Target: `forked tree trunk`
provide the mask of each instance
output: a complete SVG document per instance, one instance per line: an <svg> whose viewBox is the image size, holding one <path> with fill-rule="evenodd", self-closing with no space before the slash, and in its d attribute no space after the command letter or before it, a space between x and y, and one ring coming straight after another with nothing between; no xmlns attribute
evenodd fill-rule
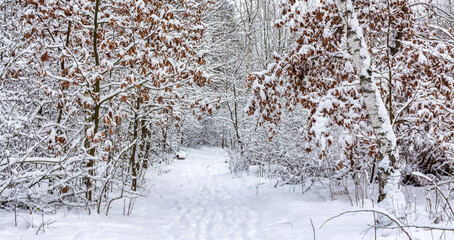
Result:
<svg viewBox="0 0 454 240"><path fill-rule="evenodd" d="M379 92L375 81L372 75L371 62L371 57L358 20L354 11L352 0L338 0L336 3L346 31L347 37L347 41L350 47L349 51L352 56L353 62L353 66L359 76L361 92L368 116L369 121L373 129L378 147L379 157L378 173L379 187L379 194L378 201L382 207L388 210L402 210L401 208L405 206L405 200L400 189L400 172L398 166L399 157L396 146L396 137L391 124L388 112Z"/></svg>

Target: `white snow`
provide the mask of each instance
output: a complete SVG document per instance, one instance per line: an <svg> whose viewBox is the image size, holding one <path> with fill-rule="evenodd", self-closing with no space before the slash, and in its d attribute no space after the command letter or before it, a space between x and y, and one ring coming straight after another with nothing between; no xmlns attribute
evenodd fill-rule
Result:
<svg viewBox="0 0 454 240"><path fill-rule="evenodd" d="M402 191L399 187L400 186L399 182L401 177L400 171L394 171L389 177L388 181L384 188L384 192L385 192L387 197L381 202L379 204L380 208L390 211L394 214L399 217L403 217L403 215L406 205L405 197ZM386 156L380 163L381 165L383 161L385 162L389 161Z"/></svg>
<svg viewBox="0 0 454 240"><path fill-rule="evenodd" d="M349 214L332 220L319 229L323 223L331 217L347 210L358 209L353 207L346 201L329 201L324 193L319 191L309 191L301 196L301 190L290 185L274 188L275 182L252 176L237 178L232 176L228 167L228 155L222 149L216 148L188 149L187 161L176 161L168 173L161 176L149 173L147 187L150 193L136 201L132 215L126 217L121 214L122 206L116 205L111 211L109 216L94 214L69 212L45 216L44 220L56 221L45 227L45 234L41 231L35 235L42 220L41 214L21 212L18 218L18 227L14 227L14 214L0 210L0 240L25 239L70 240L139 240L144 239L167 240L179 239L216 240L252 239L263 240L292 240L296 239L309 240L313 239L312 221L314 225L317 239L325 240L354 239L374 239L374 230L367 225L373 223L372 213ZM395 230L381 230L377 233L378 239L407 239L404 235ZM429 231L412 232L414 239L432 239ZM447 233L447 239L452 239L452 233ZM27 227L33 223L34 228Z"/></svg>
<svg viewBox="0 0 454 240"><path fill-rule="evenodd" d="M427 64L428 62L427 58L425 56L421 51L418 56L418 63L421 64Z"/></svg>

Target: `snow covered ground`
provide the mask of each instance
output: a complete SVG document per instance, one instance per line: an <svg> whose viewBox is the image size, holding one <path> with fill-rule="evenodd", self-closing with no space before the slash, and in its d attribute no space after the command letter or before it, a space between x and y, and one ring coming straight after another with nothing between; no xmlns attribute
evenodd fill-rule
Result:
<svg viewBox="0 0 454 240"><path fill-rule="evenodd" d="M367 225L373 223L372 215L364 213L344 216L331 221L321 228L321 224L334 215L354 208L347 201L324 201L319 195L309 192L304 195L293 191L289 186L275 188L270 181L251 176L236 178L232 177L227 165L228 155L221 149L215 148L189 149L186 160L176 161L167 174L151 179L148 184L149 188L149 195L137 200L131 216L123 216L121 207L117 205L108 216L95 214L89 215L84 212L78 214L73 212L45 216L44 221L55 221L45 228L45 234L41 230L36 236L37 227L32 228L28 227L31 223L38 226L42 221L41 215L21 213L18 219L19 226L14 228L14 215L4 211L0 212L0 240L38 239L53 240L138 240L142 239L169 240L177 239L216 240L254 239L261 240L307 240L314 239L314 232L311 223L311 219L315 229L316 240L339 240L374 239L374 231ZM395 230L379 230L376 239L408 239L405 235ZM422 230L412 232L413 239L440 239L440 234ZM454 239L454 234L443 235L441 239Z"/></svg>

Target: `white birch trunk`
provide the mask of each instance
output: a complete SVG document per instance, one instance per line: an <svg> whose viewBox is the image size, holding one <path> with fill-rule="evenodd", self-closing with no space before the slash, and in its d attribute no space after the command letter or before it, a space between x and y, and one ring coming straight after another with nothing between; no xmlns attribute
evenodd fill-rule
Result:
<svg viewBox="0 0 454 240"><path fill-rule="evenodd" d="M378 167L379 189L379 195L378 200L380 207L398 213L405 207L405 199L400 188L400 173L398 164L399 158L396 146L396 137L389 119L389 114L381 97L374 79L372 75L371 64L371 57L360 26L354 10L353 5L351 0L335 0L346 31L347 37L347 41L350 47L349 51L352 56L353 62L353 66L359 76L362 97L368 114L368 118L373 129L377 142L380 161Z"/></svg>

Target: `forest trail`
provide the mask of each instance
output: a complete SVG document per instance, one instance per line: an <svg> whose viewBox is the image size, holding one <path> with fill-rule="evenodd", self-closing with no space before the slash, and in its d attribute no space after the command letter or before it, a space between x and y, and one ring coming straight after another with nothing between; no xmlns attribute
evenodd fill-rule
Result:
<svg viewBox="0 0 454 240"><path fill-rule="evenodd" d="M199 150L191 150L186 160L178 161L169 174L158 184L163 188L155 190L157 194L156 203L161 206L166 206L167 218L169 228L166 232L166 236L161 236L165 239L256 239L259 212L248 207L255 195L254 191L250 191L240 179L233 179L226 163L228 157L224 150L213 148Z"/></svg>
<svg viewBox="0 0 454 240"><path fill-rule="evenodd" d="M167 240L313 240L312 220L316 229L317 239L373 239L373 230L364 234L363 230L368 229L363 215L348 216L334 220L324 228L317 229L325 220L351 207L346 201L323 201L324 196L309 192L303 195L291 185L275 189L274 182L250 175L240 178L232 176L228 167L228 154L220 148L189 149L187 159L179 160L166 169L167 173L159 176L150 174L148 178L148 196L137 199L131 216L122 215L123 202L118 201L108 216L95 214L89 216L84 212L77 214L73 212L48 217L55 222L45 228L46 232L35 235L37 227L24 230L26 223L22 220L18 228L13 227L13 217L0 217L0 239L90 240L139 240L144 239ZM33 220L38 226L41 221L41 216L36 215ZM31 216L23 215L24 220Z"/></svg>

